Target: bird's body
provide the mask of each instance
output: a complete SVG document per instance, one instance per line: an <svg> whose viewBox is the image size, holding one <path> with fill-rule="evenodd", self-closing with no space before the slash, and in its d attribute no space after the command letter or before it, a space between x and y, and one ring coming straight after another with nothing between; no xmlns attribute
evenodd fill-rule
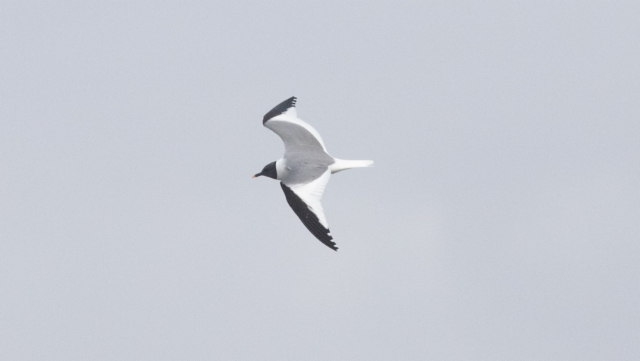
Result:
<svg viewBox="0 0 640 361"><path fill-rule="evenodd" d="M283 140L285 147L284 157L265 166L262 171L254 176L267 176L281 181L281 186L285 194L287 201L296 214L313 235L330 248L337 250L336 244L332 240L327 221L320 202L322 195L332 173L338 172L346 169L371 166L374 161L351 161L334 158L328 154L323 141L318 132L308 124L297 117L295 106L296 98L291 97L275 107L264 116L263 125L276 133Z"/></svg>

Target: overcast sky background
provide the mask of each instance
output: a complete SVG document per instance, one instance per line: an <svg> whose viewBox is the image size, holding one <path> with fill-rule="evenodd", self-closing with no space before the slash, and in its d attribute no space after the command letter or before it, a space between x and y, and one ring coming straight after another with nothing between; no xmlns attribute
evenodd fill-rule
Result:
<svg viewBox="0 0 640 361"><path fill-rule="evenodd" d="M4 3L0 8L0 360L640 360L640 20L639 2L379 2L135 2ZM331 154L344 159L374 159L375 168L352 170L333 175L322 202L340 252L331 251L310 235L289 207L276 180L249 177L283 155L281 140L261 124L263 114L291 95L298 96L298 115L320 131Z"/></svg>

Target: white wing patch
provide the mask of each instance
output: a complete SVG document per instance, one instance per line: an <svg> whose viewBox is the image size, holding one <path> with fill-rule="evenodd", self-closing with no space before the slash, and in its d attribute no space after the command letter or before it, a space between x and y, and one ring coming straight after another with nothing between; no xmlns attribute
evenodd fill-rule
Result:
<svg viewBox="0 0 640 361"><path fill-rule="evenodd" d="M285 111L285 112L279 115L280 116L287 116L295 118L297 118L297 111L295 107L293 106L289 108ZM278 116L274 117L274 118L278 117Z"/></svg>
<svg viewBox="0 0 640 361"><path fill-rule="evenodd" d="M303 200L311 210L317 216L319 221L327 230L329 227L320 201L330 177L332 171L328 170L318 178L311 182L303 184L294 185L290 186L291 190Z"/></svg>

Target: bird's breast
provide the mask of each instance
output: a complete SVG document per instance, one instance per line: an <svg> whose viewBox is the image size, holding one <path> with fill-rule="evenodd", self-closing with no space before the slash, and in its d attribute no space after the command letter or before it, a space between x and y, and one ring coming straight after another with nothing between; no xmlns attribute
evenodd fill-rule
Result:
<svg viewBox="0 0 640 361"><path fill-rule="evenodd" d="M288 167L284 158L282 158L276 161L276 168L277 178L278 180L282 180L286 178L289 174L290 172L290 168Z"/></svg>

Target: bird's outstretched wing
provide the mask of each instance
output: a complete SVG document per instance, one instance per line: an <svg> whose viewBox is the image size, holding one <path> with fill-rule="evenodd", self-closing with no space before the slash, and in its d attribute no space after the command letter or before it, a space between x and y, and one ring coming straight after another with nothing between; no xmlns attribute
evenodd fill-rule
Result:
<svg viewBox="0 0 640 361"><path fill-rule="evenodd" d="M325 188L329 180L331 173L328 168L320 177L308 183L288 186L283 183L281 185L286 197L288 203L299 218L309 231L319 240L330 248L337 251L336 243L332 241L333 238L330 233L329 227L320 202Z"/></svg>
<svg viewBox="0 0 640 361"><path fill-rule="evenodd" d="M291 97L275 107L264 116L263 121L263 125L276 133L283 141L285 145L285 152L290 148L294 146L306 146L317 147L326 153L327 151L320 135L312 126L298 118L295 106L296 102L296 97Z"/></svg>

